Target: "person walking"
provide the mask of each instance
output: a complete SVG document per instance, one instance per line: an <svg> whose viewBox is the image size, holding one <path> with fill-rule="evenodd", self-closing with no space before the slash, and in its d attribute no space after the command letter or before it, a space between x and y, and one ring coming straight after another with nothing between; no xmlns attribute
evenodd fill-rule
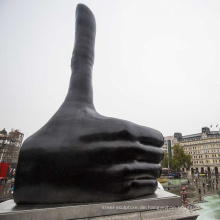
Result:
<svg viewBox="0 0 220 220"><path fill-rule="evenodd" d="M201 202L201 189L199 187L198 191L199 195L199 199Z"/></svg>
<svg viewBox="0 0 220 220"><path fill-rule="evenodd" d="M13 194L14 190L14 184L11 189L11 194Z"/></svg>
<svg viewBox="0 0 220 220"><path fill-rule="evenodd" d="M14 184L10 184L10 188L9 193L12 194L13 194L14 186Z"/></svg>
<svg viewBox="0 0 220 220"><path fill-rule="evenodd" d="M183 187L182 190L182 199L184 204L187 204L187 196L185 187Z"/></svg>

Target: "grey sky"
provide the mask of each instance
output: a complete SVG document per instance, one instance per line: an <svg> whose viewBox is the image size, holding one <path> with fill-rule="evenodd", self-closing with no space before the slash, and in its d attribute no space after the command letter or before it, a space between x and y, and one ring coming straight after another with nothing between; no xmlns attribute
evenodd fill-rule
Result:
<svg viewBox="0 0 220 220"><path fill-rule="evenodd" d="M176 1L159 0L155 1L137 0L96 0L92 1L56 0L19 0L0 0L0 7L0 129L5 127L8 131L12 128L18 128L24 133L26 138L43 126L56 111L64 99L67 92L70 75L70 61L74 42L75 8L78 3L83 3L90 7L95 15L97 24L96 51L96 56L93 74L94 100L97 111L104 115L124 119L160 130L165 135L171 135L175 132L181 132L185 135L200 132L202 126L207 126L220 124L220 105L219 101L220 79L220 32L219 28L220 20L220 1Z"/></svg>

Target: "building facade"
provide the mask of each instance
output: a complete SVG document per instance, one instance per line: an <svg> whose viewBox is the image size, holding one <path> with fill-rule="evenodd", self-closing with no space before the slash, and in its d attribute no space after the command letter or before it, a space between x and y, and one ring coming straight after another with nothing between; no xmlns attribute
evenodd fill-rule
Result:
<svg viewBox="0 0 220 220"><path fill-rule="evenodd" d="M1 132L0 130L0 160L1 166L6 165L4 164L8 164L9 168L16 168L18 160L18 157L22 143L24 135L23 133L19 132L19 130L13 130L12 128L11 132L8 133L4 128ZM0 168L1 170L1 167Z"/></svg>
<svg viewBox="0 0 220 220"><path fill-rule="evenodd" d="M164 145L162 147L163 151L168 153L169 156L172 157L172 148L174 137L175 136L167 136L165 137L164 138Z"/></svg>
<svg viewBox="0 0 220 220"><path fill-rule="evenodd" d="M192 172L197 173L208 173L206 172L217 173L220 169L220 132L218 131L212 131L207 127L203 127L201 133L183 136L182 135L181 133L175 133L174 136L174 144L179 143L183 148L185 153L186 153L192 156L192 165L190 168Z"/></svg>

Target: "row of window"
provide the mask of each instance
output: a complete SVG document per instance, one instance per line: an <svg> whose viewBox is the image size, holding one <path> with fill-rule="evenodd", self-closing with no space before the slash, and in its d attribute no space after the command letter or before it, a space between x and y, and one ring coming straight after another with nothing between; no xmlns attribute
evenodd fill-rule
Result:
<svg viewBox="0 0 220 220"><path fill-rule="evenodd" d="M198 155L200 156L194 156L191 158L202 158L202 155Z"/></svg>
<svg viewBox="0 0 220 220"><path fill-rule="evenodd" d="M220 139L213 139L215 140L211 139L211 141L209 138L208 140L196 141L197 142L193 141L195 142L181 143L182 146L185 146L197 144L201 144L213 142L220 142ZM184 142L188 140L184 140L183 138L182 142Z"/></svg>
<svg viewBox="0 0 220 220"><path fill-rule="evenodd" d="M185 151L189 150L204 149L216 148L220 148L220 144L214 144L216 145L212 144L214 145L204 145L192 147L184 147L184 150L187 150Z"/></svg>
<svg viewBox="0 0 220 220"><path fill-rule="evenodd" d="M215 159L211 160L207 160L203 161L202 160L198 161L192 161L193 164L198 164L209 163L213 163L211 162L215 163L220 162L220 158L219 160Z"/></svg>
<svg viewBox="0 0 220 220"><path fill-rule="evenodd" d="M220 153L220 149L216 150L218 149L214 150L205 150L197 151L187 152L187 151L185 152L191 155L198 154L202 154L215 153ZM219 155L220 157L220 154Z"/></svg>
<svg viewBox="0 0 220 220"><path fill-rule="evenodd" d="M218 154L211 154L213 155L209 154L211 155L205 155L204 154L205 158L214 157L220 157L220 154L216 155ZM195 159L196 157L196 159L199 158L203 158L203 156L201 155L197 155L199 156L193 156L191 157Z"/></svg>

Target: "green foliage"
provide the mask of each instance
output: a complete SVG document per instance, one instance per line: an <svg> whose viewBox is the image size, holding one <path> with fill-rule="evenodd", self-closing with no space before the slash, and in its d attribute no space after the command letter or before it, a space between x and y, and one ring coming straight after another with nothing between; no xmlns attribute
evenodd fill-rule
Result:
<svg viewBox="0 0 220 220"><path fill-rule="evenodd" d="M168 168L169 157L167 152L165 150L163 160L161 162L161 166L164 168Z"/></svg>
<svg viewBox="0 0 220 220"><path fill-rule="evenodd" d="M180 171L182 167L189 169L190 165L192 164L191 159L191 155L185 154L185 153L183 149L184 148L179 145L180 144L175 144L172 148L173 152L173 156L171 164L171 166L170 166L172 170L176 171Z"/></svg>
<svg viewBox="0 0 220 220"><path fill-rule="evenodd" d="M171 170L176 171L180 171L182 167L189 169L192 164L191 159L191 155L185 154L184 150L183 149L179 144L175 144L172 148L173 152L173 157L169 157L168 153L166 152L164 153L164 157L161 163L161 165L164 169L165 168L169 167Z"/></svg>

